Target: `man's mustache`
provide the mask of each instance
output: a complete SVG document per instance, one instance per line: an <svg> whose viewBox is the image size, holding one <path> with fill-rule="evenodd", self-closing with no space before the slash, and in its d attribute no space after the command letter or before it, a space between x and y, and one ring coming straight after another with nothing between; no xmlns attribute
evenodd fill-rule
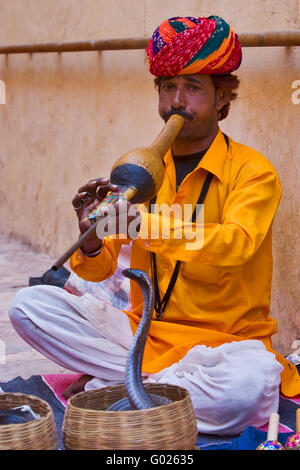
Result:
<svg viewBox="0 0 300 470"><path fill-rule="evenodd" d="M185 119L191 121L193 120L193 115L190 114L182 110L172 110L172 109L168 111L163 115L163 118L166 122L172 115L177 114L181 116Z"/></svg>

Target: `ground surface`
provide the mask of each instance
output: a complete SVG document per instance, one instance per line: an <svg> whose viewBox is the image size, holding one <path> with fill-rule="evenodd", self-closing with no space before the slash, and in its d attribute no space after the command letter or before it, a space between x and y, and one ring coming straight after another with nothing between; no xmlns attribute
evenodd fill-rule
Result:
<svg viewBox="0 0 300 470"><path fill-rule="evenodd" d="M21 289L28 286L28 281L30 276L40 276L51 267L51 264L54 260L44 254L38 253L34 251L29 247L13 240L8 240L0 234L0 341L0 382L6 381L18 376L27 378L33 375L57 373L71 373L67 370L47 359L24 342L17 334L14 330L9 321L8 312L9 306L16 292Z"/></svg>

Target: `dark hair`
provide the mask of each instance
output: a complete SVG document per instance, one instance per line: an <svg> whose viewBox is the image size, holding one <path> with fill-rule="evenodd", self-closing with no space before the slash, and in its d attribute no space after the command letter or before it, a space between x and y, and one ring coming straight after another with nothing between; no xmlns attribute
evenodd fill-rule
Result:
<svg viewBox="0 0 300 470"><path fill-rule="evenodd" d="M231 93L229 101L223 106L219 112L219 121L225 119L229 112L231 102L237 98L237 94L236 90L238 89L240 82L238 76L231 74L215 75L211 75L212 80L214 85L216 89L221 88L230 89Z"/></svg>
<svg viewBox="0 0 300 470"><path fill-rule="evenodd" d="M219 120L222 120L226 118L229 112L230 107L230 103L237 98L237 94L236 90L238 89L240 83L239 79L236 75L230 74L214 75L210 75L215 89L221 88L230 89L231 93L230 100L222 108L219 112ZM162 79L169 79L171 77L156 77L154 80L155 87L159 92Z"/></svg>

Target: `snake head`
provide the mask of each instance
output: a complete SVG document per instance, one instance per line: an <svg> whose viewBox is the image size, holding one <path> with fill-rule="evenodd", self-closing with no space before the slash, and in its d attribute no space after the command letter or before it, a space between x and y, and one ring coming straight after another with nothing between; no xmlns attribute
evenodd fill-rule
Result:
<svg viewBox="0 0 300 470"><path fill-rule="evenodd" d="M146 282L149 280L149 276L148 275L145 271L137 269L129 268L124 270L123 271L123 275L138 282Z"/></svg>
<svg viewBox="0 0 300 470"><path fill-rule="evenodd" d="M128 269L123 270L123 275L126 277L136 281L141 287L144 286L148 288L152 293L152 284L148 275L145 271L137 269L128 268Z"/></svg>

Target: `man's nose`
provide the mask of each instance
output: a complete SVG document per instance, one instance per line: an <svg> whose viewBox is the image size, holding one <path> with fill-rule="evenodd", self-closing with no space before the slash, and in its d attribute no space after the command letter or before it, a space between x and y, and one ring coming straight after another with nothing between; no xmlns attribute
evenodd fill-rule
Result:
<svg viewBox="0 0 300 470"><path fill-rule="evenodd" d="M171 107L174 109L185 109L186 104L185 101L185 96L184 92L181 88L177 88L174 92L172 98Z"/></svg>

